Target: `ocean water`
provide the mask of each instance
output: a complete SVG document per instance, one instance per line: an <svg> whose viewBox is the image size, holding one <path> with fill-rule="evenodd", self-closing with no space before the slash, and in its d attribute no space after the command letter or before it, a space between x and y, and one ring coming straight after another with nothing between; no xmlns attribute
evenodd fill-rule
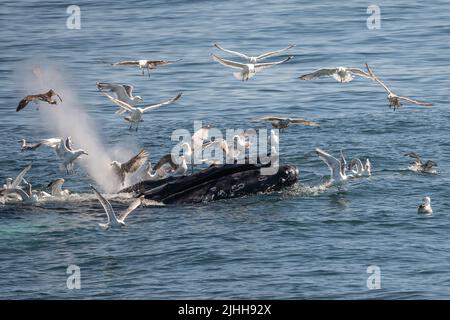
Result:
<svg viewBox="0 0 450 320"><path fill-rule="evenodd" d="M26 179L41 190L54 178L63 177L74 195L66 201L49 201L31 205L12 203L0 204L0 299L60 298L83 299L198 299L252 298L257 299L385 299L450 298L450 187L449 142L450 4L447 0L413 4L409 1L266 1L113 1L98 3L75 1L81 10L81 30L67 29L67 3L60 1L15 1L0 4L0 178L12 177L31 161L33 166ZM257 117L270 114L301 117L320 122L321 128L293 126L281 133L281 163L299 166L300 183L289 191L245 197L198 205L177 206L148 204L132 213L125 228L105 231L97 226L106 219L103 210L88 186L97 182L82 163L71 176L60 170L55 154L46 149L21 154L18 139L25 138L31 142L54 136L56 131L82 127L90 139L73 142L82 146L90 141L122 160L145 147L154 163L175 145L169 137L176 128L193 130L193 120L201 120L218 128L267 128L251 121ZM138 132L129 131L126 121L114 114L114 106L94 88L97 81L131 83L147 103L158 102L184 92L179 102L147 114ZM363 67L365 62L398 94L434 103L433 107L406 106L394 112L388 108L384 90L364 78L342 85L331 79L303 82L297 76L321 67L346 66ZM232 71L212 61L210 54L236 59L211 47L214 42L252 55L293 44L298 46L268 62L294 55L293 61L264 71L245 83L233 78ZM330 176L327 166L313 153L317 146L337 155L342 148L348 158L371 158L374 176L349 182L343 189L318 187ZM42 105L38 112L33 104L16 114L17 101L34 90L33 65L55 76L39 86L55 85L72 98L60 105L71 121L55 124L51 107ZM150 76L141 76L137 68L113 68L108 64L121 59L184 59L153 71ZM421 174L407 170L409 160L401 154L411 151L438 162L439 175ZM367 28L367 6L378 5L381 11L380 30ZM67 269L71 264L80 267L81 289L67 288ZM369 290L367 266L379 266L382 288ZM417 206L425 195L431 196L434 213L430 218L417 215ZM116 210L125 208L129 199L109 195ZM85 118L73 118L72 108Z"/></svg>

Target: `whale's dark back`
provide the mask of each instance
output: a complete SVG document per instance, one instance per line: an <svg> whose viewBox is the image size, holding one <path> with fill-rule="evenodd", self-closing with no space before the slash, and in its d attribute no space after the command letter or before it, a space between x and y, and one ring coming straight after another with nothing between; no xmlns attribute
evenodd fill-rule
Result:
<svg viewBox="0 0 450 320"><path fill-rule="evenodd" d="M196 203L236 197L263 192L278 190L293 185L298 179L298 169L294 166L280 166L278 172L272 175L261 175L261 165L245 164L227 164L225 165L215 165L189 176L177 177L171 177L157 181L144 181L122 190L121 192L132 192L145 195L145 198L168 204Z"/></svg>

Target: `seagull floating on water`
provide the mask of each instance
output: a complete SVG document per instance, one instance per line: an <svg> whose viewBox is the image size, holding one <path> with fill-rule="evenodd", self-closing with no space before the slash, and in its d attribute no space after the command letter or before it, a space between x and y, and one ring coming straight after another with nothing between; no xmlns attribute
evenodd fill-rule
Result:
<svg viewBox="0 0 450 320"><path fill-rule="evenodd" d="M306 120L302 118L287 118L275 116L267 116L256 119L256 121L264 122L262 121L270 122L273 128L278 129L282 129L286 128L292 124L299 124L307 126L318 127L320 127L320 124L312 121Z"/></svg>
<svg viewBox="0 0 450 320"><path fill-rule="evenodd" d="M130 174L136 171L147 161L148 155L147 150L146 152L143 148L139 153L132 157L131 159L124 163L121 163L117 161L112 161L110 164L113 169L114 173L116 174L119 179L122 186L124 185L126 174Z"/></svg>
<svg viewBox="0 0 450 320"><path fill-rule="evenodd" d="M236 69L241 70L238 72L234 72L233 74L235 78L239 80L246 81L253 77L256 73L261 71L264 69L272 67L272 66L284 63L292 59L293 55L281 61L274 62L268 63L250 63L244 64L229 60L224 59L213 54L212 55L213 59L217 62L225 66Z"/></svg>
<svg viewBox="0 0 450 320"><path fill-rule="evenodd" d="M125 112L129 112L129 116L123 117L126 121L130 122L130 130L133 124L136 124L136 132L138 129L139 122L143 122L143 114L149 111L160 107L166 105L168 105L176 101L181 97L182 93L180 93L175 97L163 102L158 103L153 105L149 105L142 107L134 107L127 103L113 97L105 93L104 93L111 101L119 106L120 110L115 113L117 114L121 114Z"/></svg>
<svg viewBox="0 0 450 320"><path fill-rule="evenodd" d="M246 60L247 60L247 62L251 64L255 64L259 61L257 60L262 60L271 56L278 54L287 50L295 46L296 45L289 45L288 47L278 50L265 53L262 54L257 56L248 56L242 53L235 51L226 49L222 47L217 44L214 44L215 47L225 52L236 55Z"/></svg>
<svg viewBox="0 0 450 320"><path fill-rule="evenodd" d="M341 183L347 180L349 178L346 174L346 169L345 162L336 158L319 148L316 148L315 150L320 159L321 159L326 163L329 168L331 172L331 183Z"/></svg>
<svg viewBox="0 0 450 320"><path fill-rule="evenodd" d="M183 59L173 60L175 61L163 60L148 60L143 59L139 60L129 60L117 62L112 64L112 66L138 66L141 71L142 69L142 75L144 75L145 71L145 69L147 69L149 78L150 76L150 69L154 69L162 65L171 64L182 60Z"/></svg>
<svg viewBox="0 0 450 320"><path fill-rule="evenodd" d="M418 213L421 214L432 214L433 211L431 205L431 198L428 196L427 196L423 198L423 203L418 206Z"/></svg>
<svg viewBox="0 0 450 320"><path fill-rule="evenodd" d="M55 105L57 104L57 102L54 98L57 96L62 103L62 101L61 97L53 90L51 88L48 92L41 94L29 95L22 99L19 103L16 109L16 112L18 112L27 106L29 102L33 102L37 103L40 101L46 102L50 104Z"/></svg>
<svg viewBox="0 0 450 320"><path fill-rule="evenodd" d="M128 208L121 213L118 218L117 218L113 208L110 202L103 197L92 185L89 185L98 199L102 205L107 215L108 220L106 224L99 224L99 226L106 229L110 228L119 228L125 226L125 220L129 214L141 205L143 200L144 200L144 196L139 197L130 204Z"/></svg>
<svg viewBox="0 0 450 320"><path fill-rule="evenodd" d="M404 105L400 101L405 101L409 103L418 105L423 106L430 106L434 105L432 103L416 101L409 98L396 95L393 91L388 88L386 84L385 84L374 74L372 70L368 65L366 62L366 67L371 78L383 87L388 93L387 100L388 98L389 103L389 107L395 110L399 108Z"/></svg>
<svg viewBox="0 0 450 320"><path fill-rule="evenodd" d="M302 80L312 80L317 79L323 77L333 77L337 81L343 83L351 82L354 78L354 76L359 76L367 78L372 78L369 74L362 70L358 68L348 67L338 67L336 68L325 68L317 70L311 73L306 74L299 77Z"/></svg>
<svg viewBox="0 0 450 320"><path fill-rule="evenodd" d="M410 170L419 172L430 173L437 173L436 169L432 167L438 166L436 162L431 160L427 160L426 162L423 162L420 156L417 154L413 152L408 153L403 154L416 160L412 164L409 168Z"/></svg>
<svg viewBox="0 0 450 320"><path fill-rule="evenodd" d="M367 158L365 163L363 164L361 160L357 158L356 159L352 159L348 166L348 169L352 171L354 177L372 176L371 175L371 168L372 168L370 160Z"/></svg>
<svg viewBox="0 0 450 320"><path fill-rule="evenodd" d="M133 107L144 100L139 96L133 96L133 91L134 87L131 85L111 83L101 83L97 82L96 85L97 89L102 92L106 91L115 93L117 99L123 102L128 104Z"/></svg>

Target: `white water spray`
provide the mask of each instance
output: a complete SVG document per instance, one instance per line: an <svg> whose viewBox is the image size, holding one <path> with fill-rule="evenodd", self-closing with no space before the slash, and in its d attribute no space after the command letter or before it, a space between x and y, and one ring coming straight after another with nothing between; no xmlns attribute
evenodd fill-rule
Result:
<svg viewBox="0 0 450 320"><path fill-rule="evenodd" d="M111 168L110 163L112 160L105 149L103 144L96 130L96 126L80 104L75 92L66 84L63 76L63 72L45 61L39 61L39 63L31 63L25 72L24 81L24 88L28 94L42 93L52 89L56 91L61 97L63 102L58 101L58 105L46 105L42 104L39 110L42 125L53 135L64 138L70 136L76 149L80 148L86 151L89 155L80 157L77 162L81 164L95 182L104 190L108 192L117 191L117 180ZM33 108L33 103L28 108Z"/></svg>

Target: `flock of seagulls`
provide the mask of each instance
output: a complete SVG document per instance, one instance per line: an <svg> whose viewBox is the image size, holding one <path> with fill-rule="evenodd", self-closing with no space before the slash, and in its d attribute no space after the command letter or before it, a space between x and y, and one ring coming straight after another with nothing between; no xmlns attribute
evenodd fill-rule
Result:
<svg viewBox="0 0 450 320"><path fill-rule="evenodd" d="M194 149L220 148L228 159L236 159L241 151L229 146L227 141L223 139L208 140L210 126L205 126L194 133L191 143L182 144L183 154L175 160L173 154L166 154L152 168L148 152L143 149L126 162L112 161L110 165L121 186L125 186L126 178L141 171L141 180L156 180L163 179L171 175L179 176L188 174L189 164L193 173L194 167L191 158ZM130 131L134 125L137 131L145 113L176 102L182 95L181 91L174 97L162 102L141 106L144 100L141 96L133 94L134 85L117 83L97 82L96 89L118 107L115 114L120 116L125 115L123 119L130 123ZM432 103L418 101L395 94L373 71L366 62L366 70L355 67L342 67L324 68L299 76L301 80L311 81L325 77L331 77L341 83L352 82L356 76L371 80L382 87L388 94L389 107L395 110L406 103L432 107ZM235 70L233 74L236 79L246 82L262 70L286 63L294 58L291 56L272 62L260 62L265 59L283 53L296 45L290 45L284 48L254 56L249 56L240 52L223 48L218 44L214 44L215 48L225 53L239 57L244 61L233 61L211 54L212 59L222 65ZM31 164L22 170L15 179L7 178L6 183L0 191L0 196L17 199L27 203L35 203L39 198L52 197L67 197L71 191L62 188L65 180L61 178L51 181L47 187L51 192L33 190L31 184L25 180L25 176L31 168ZM368 177L372 175L372 166L369 159L362 160L355 157L348 164L341 150L340 159L319 148L315 148L315 153L329 167L331 175L330 183L339 186L351 178ZM77 159L88 154L85 150L74 148L70 137L60 138L41 139L38 143L29 143L24 139L20 140L22 152L35 151L43 147L50 147L62 162L61 167L68 174L72 173ZM107 228L123 226L128 215L142 204L143 198L141 197L132 202L128 208L117 217L111 205L95 188L90 186L105 210L108 221L100 226ZM301 125L313 127L320 127L319 123L301 118L282 117L273 115L260 117L253 121L270 123L273 129L285 129L292 125ZM149 78L151 69L177 62L181 60L142 60L115 61L111 66L137 66L143 75L147 71ZM21 111L31 102L39 103L44 102L55 105L63 101L59 94L51 89L45 93L28 95L19 102L16 111ZM436 163L430 159L424 163L416 153L411 152L404 155L415 159L408 169L419 172L436 173ZM431 199L427 196L418 209L419 213L432 214ZM278 152L279 136L271 129L271 138L275 145L271 146L271 160ZM232 140L240 147L249 148L251 144L243 135L235 135ZM212 159L201 159L203 163L216 164Z"/></svg>

